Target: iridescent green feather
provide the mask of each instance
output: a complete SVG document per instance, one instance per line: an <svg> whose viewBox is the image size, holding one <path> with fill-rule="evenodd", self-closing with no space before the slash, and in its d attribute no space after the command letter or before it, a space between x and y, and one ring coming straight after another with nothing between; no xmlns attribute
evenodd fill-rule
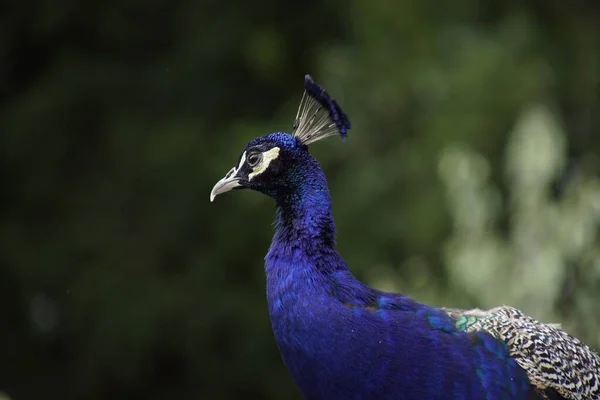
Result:
<svg viewBox="0 0 600 400"><path fill-rule="evenodd" d="M484 331L507 344L511 356L528 374L531 384L537 388L541 396L545 398L548 391L554 391L565 399L580 400L600 399L600 358L587 346L561 329L558 325L540 323L515 308L504 306L485 311L477 309L471 310L443 309L455 322L457 328L466 332Z"/></svg>
<svg viewBox="0 0 600 400"><path fill-rule="evenodd" d="M474 316L465 314L460 314L457 319L455 323L456 327L462 331L467 331L469 327L476 323L478 320L478 318Z"/></svg>

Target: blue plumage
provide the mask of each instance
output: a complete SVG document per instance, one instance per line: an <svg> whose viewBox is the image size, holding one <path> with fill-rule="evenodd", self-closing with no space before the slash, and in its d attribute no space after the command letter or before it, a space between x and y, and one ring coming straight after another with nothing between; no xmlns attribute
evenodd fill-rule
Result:
<svg viewBox="0 0 600 400"><path fill-rule="evenodd" d="M304 397L310 399L534 399L556 395L557 391L545 391L533 385L528 371L517 363L508 344L484 329L469 332L462 317L456 317L455 312L433 308L402 295L377 291L354 278L344 261L335 249L335 228L326 178L318 162L308 151L307 144L336 133L345 136L351 124L341 109L307 74L305 82L305 93L292 134L274 133L252 140L241 154L237 164L213 189L211 198L230 189L248 188L259 191L273 198L277 205L276 231L265 260L269 312L276 341L284 362Z"/></svg>
<svg viewBox="0 0 600 400"><path fill-rule="evenodd" d="M335 100L331 99L325 90L313 80L311 76L307 74L305 77L305 92L321 106L328 111L330 119L334 122L342 138L346 139L347 135L347 131L351 129L351 124L347 116Z"/></svg>

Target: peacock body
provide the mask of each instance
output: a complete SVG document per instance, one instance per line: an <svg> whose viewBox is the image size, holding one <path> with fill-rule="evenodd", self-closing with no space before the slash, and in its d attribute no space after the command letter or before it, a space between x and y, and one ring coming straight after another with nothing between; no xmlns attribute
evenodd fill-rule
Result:
<svg viewBox="0 0 600 400"><path fill-rule="evenodd" d="M378 291L357 280L335 248L335 228L326 177L318 162L308 151L307 145L328 136L339 134L344 138L351 126L347 117L336 102L307 75L305 79L305 89L292 134L279 132L253 139L242 152L236 165L213 188L210 199L229 190L247 188L261 192L273 198L277 206L276 230L265 261L269 313L275 338L283 360L304 397L308 399L560 399L600 399L600 359L589 347L553 325L542 324L510 307L501 307L487 311L475 310L437 309L400 294Z"/></svg>

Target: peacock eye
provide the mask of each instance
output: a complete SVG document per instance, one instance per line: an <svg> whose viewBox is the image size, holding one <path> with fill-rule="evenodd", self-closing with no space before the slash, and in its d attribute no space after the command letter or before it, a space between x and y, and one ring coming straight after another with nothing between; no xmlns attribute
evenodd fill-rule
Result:
<svg viewBox="0 0 600 400"><path fill-rule="evenodd" d="M255 166L261 161L262 157L262 153L253 153L249 155L247 159L247 162L250 167L254 167Z"/></svg>

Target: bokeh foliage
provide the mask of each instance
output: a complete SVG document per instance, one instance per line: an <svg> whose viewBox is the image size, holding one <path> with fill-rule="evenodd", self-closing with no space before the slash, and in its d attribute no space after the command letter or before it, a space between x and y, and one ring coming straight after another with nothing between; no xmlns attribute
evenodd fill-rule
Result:
<svg viewBox="0 0 600 400"><path fill-rule="evenodd" d="M273 203L259 194L239 192L207 202L211 186L231 167L246 141L263 133L289 129L300 97L303 74L309 72L339 100L355 124L346 144L334 139L312 146L330 179L340 250L358 276L379 288L403 291L423 301L442 306L487 307L506 303L519 307L541 320L557 321L590 344L600 349L599 151L600 7L594 2L483 2L467 0L445 4L423 1L280 2L152 1L90 2L35 0L7 5L0 17L0 164L2 217L0 221L0 388L15 400L44 398L127 399L206 398L299 398L273 344L266 308L262 262L272 233Z"/></svg>

